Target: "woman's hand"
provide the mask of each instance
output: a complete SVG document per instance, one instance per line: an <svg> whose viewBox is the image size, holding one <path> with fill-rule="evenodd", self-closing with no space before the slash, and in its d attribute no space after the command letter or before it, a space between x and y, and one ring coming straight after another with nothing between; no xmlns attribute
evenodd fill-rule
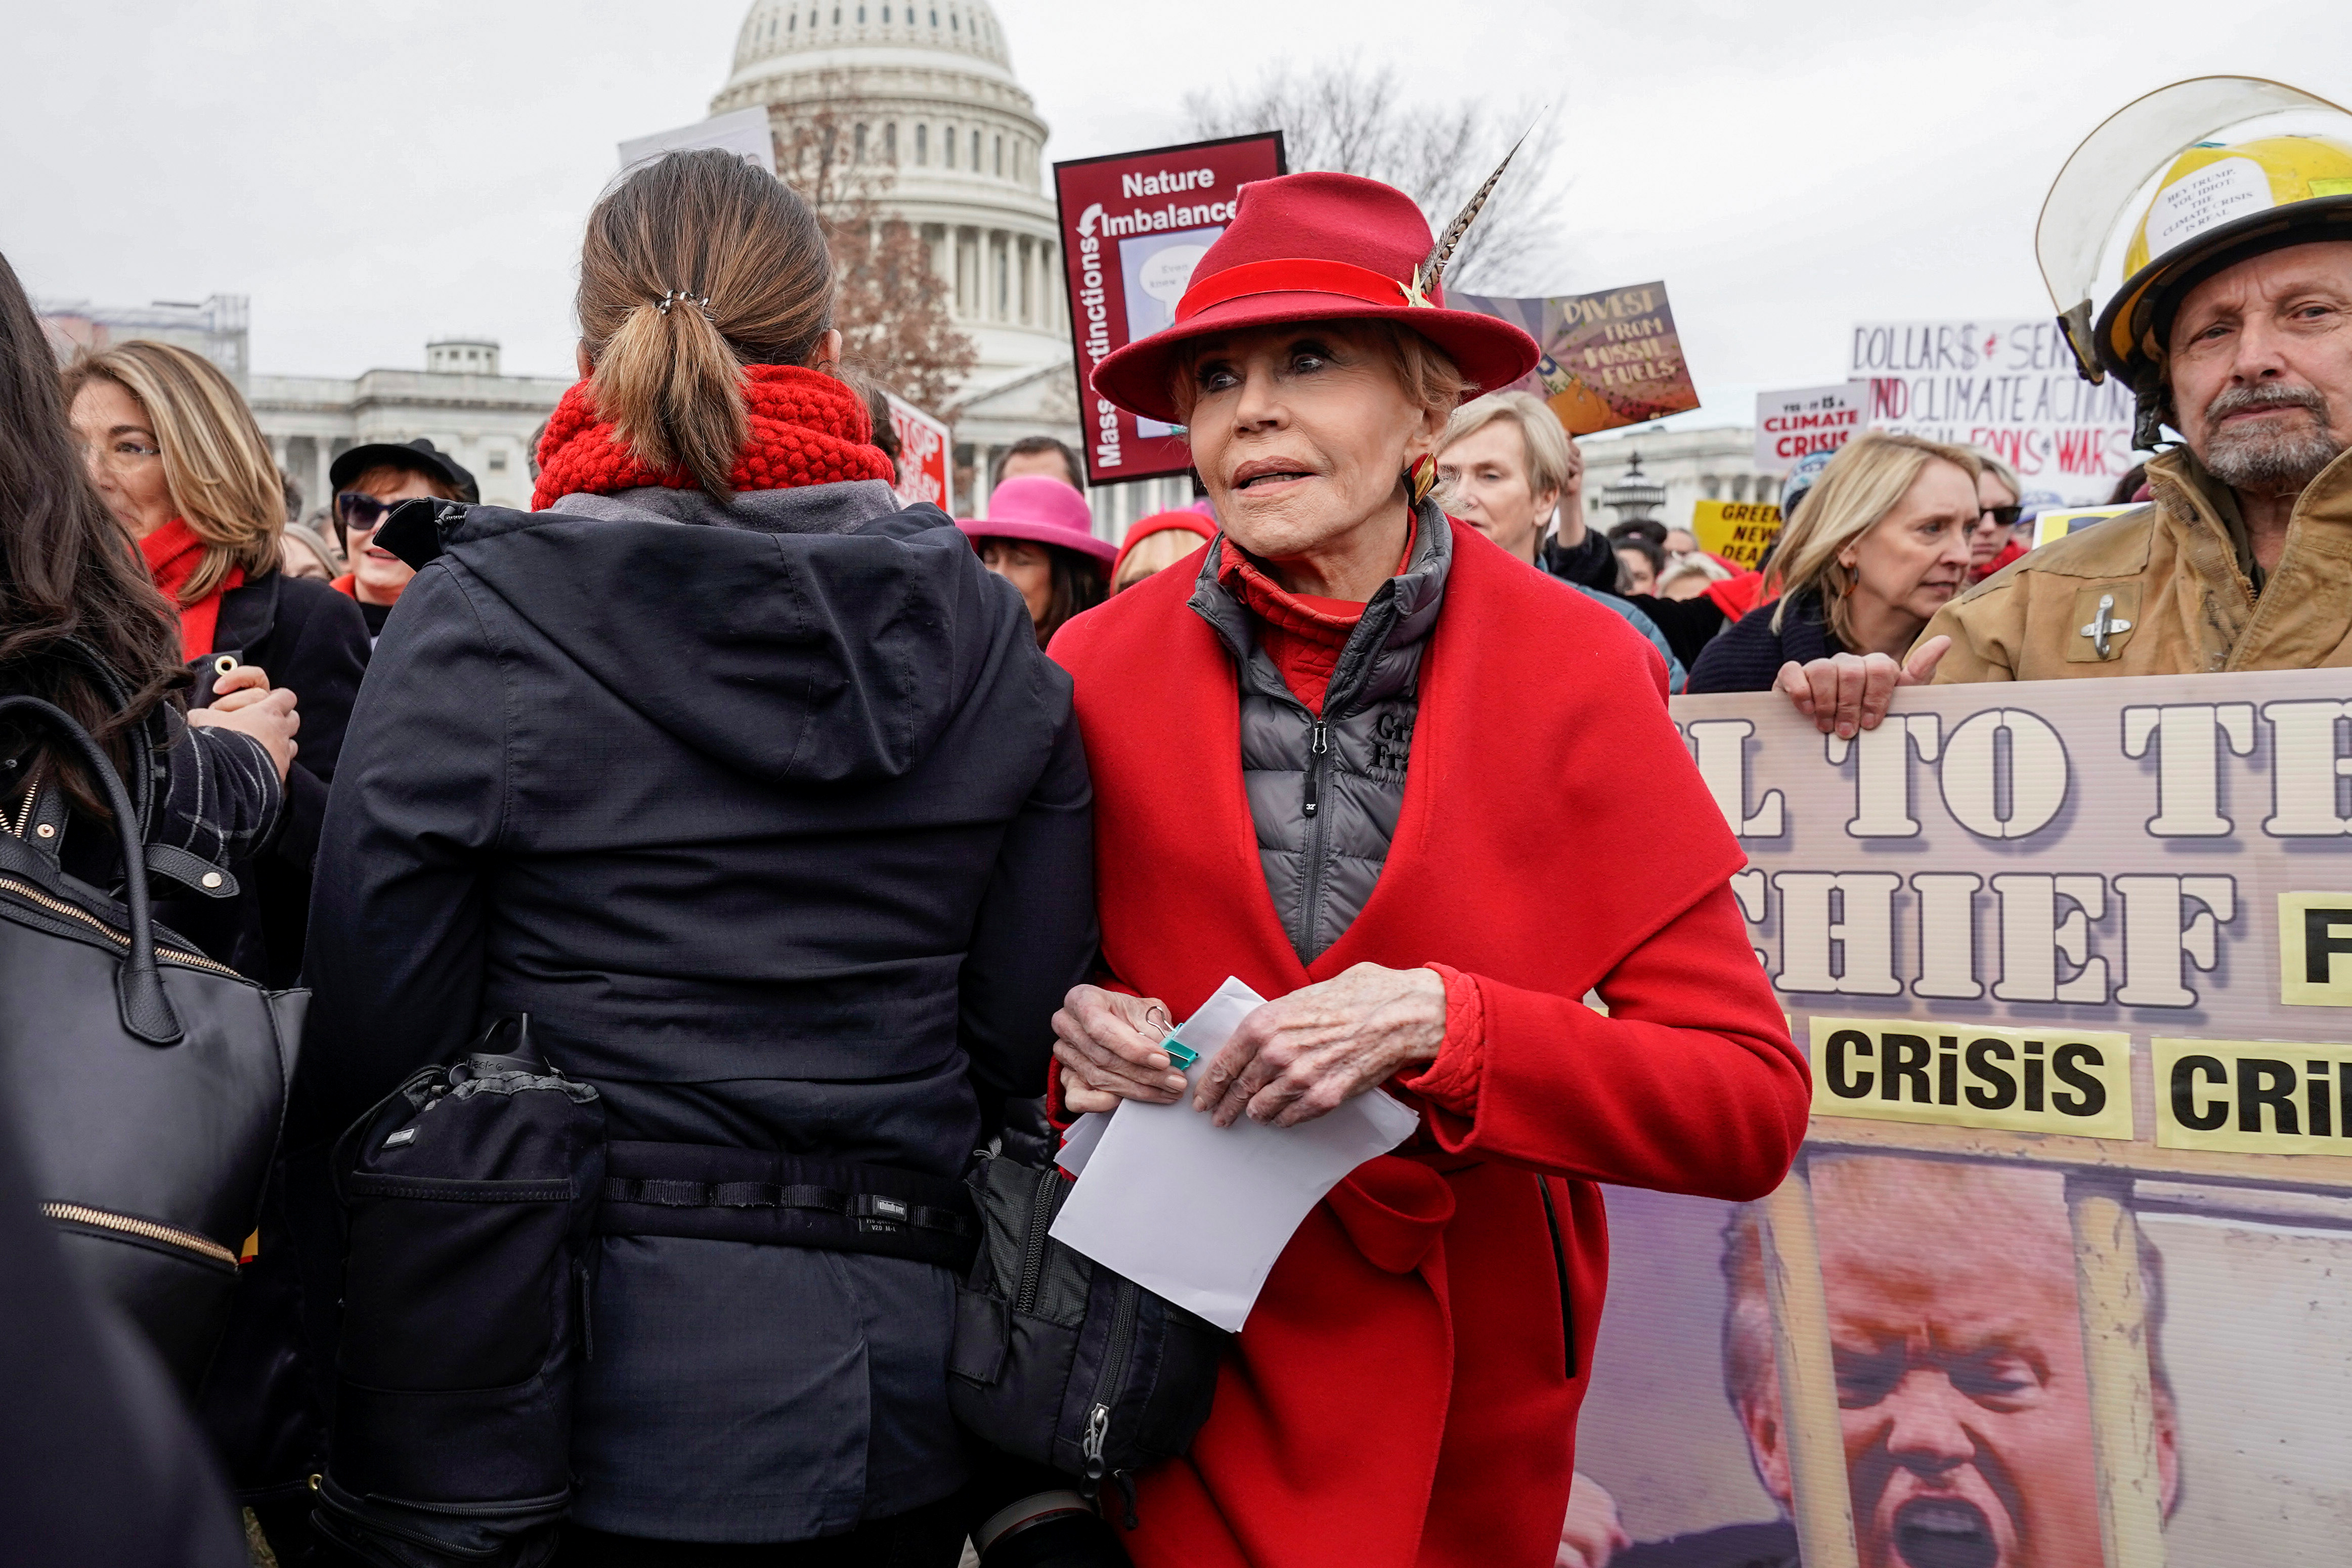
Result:
<svg viewBox="0 0 2352 1568"><path fill-rule="evenodd" d="M1395 970L1361 963L1330 980L1307 986L1251 1011L1205 1071L1193 1099L1195 1109L1212 1111L1217 1126L1228 1126L1244 1112L1254 1121L1288 1127L1321 1116L1385 1080L1402 1067L1434 1059L1444 1041L1446 1018L1444 982L1430 969Z"/></svg>
<svg viewBox="0 0 2352 1568"><path fill-rule="evenodd" d="M268 752L282 784L299 747L294 738L301 724L294 691L280 688L255 693L240 690L236 695L243 700L230 707L216 706L192 710L186 717L190 726L215 727L245 733L259 741Z"/></svg>
<svg viewBox="0 0 2352 1568"><path fill-rule="evenodd" d="M266 698L271 689L267 671L260 667L240 664L215 679L206 710L216 712L233 712Z"/></svg>
<svg viewBox="0 0 2352 1568"><path fill-rule="evenodd" d="M1788 695L1801 714L1812 720L1820 731L1852 738L1857 731L1875 729L1885 718L1895 689L1928 683L1952 639L1940 635L1916 647L1901 664L1885 653L1874 652L1863 656L1843 652L1801 665L1792 660L1783 665L1772 688Z"/></svg>
<svg viewBox="0 0 2352 1568"><path fill-rule="evenodd" d="M1062 1065L1065 1109L1080 1113L1113 1110L1120 1098L1171 1104L1180 1097L1187 1082L1159 1042L1166 1036L1169 1015L1163 1003L1083 984L1072 989L1054 1018L1055 1059Z"/></svg>

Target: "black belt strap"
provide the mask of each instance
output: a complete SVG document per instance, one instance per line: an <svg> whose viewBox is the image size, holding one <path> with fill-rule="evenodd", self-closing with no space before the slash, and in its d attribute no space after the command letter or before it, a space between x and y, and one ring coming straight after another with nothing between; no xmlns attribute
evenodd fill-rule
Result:
<svg viewBox="0 0 2352 1568"><path fill-rule="evenodd" d="M681 1237L873 1253L967 1269L976 1250L980 1226L962 1183L891 1167L819 1160L729 1147L616 1141L607 1145L607 1173L597 1225L605 1234Z"/></svg>

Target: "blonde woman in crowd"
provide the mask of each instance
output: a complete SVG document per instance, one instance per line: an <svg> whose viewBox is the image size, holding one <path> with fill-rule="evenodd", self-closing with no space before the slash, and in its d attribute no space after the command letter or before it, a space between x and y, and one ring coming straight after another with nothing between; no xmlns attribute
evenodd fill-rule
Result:
<svg viewBox="0 0 2352 1568"><path fill-rule="evenodd" d="M1968 448L1874 431L1853 439L1832 458L1780 540L1764 584L1769 598L1710 644L1691 675L1692 692L1781 689L1822 731L1855 732L1866 683L1884 687L1927 681L1948 642L1938 637L1914 652L1912 645L1933 615L1963 587L1971 558L1969 538L1980 511L1978 458Z"/></svg>
<svg viewBox="0 0 2352 1568"><path fill-rule="evenodd" d="M134 342L79 358L64 375L71 422L100 498L138 545L155 584L177 610L182 657L199 668L192 706L234 701L265 682L294 691L302 720L299 753L287 779L286 826L247 890L220 908L193 912L205 928L234 921L232 966L276 986L293 985L301 973L310 866L343 734L366 663L368 643L357 609L324 584L284 571L285 495L282 478L244 399L223 373L202 356L172 344ZM214 661L230 654L253 671L232 679L215 675ZM202 942L214 932L186 931Z"/></svg>

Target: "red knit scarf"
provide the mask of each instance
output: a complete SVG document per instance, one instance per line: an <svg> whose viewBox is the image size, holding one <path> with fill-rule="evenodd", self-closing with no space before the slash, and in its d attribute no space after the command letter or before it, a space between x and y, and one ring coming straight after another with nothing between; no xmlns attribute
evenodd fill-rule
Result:
<svg viewBox="0 0 2352 1568"><path fill-rule="evenodd" d="M179 610L184 658L192 659L212 653L222 596L227 591L244 585L245 576L241 566L233 566L214 592L192 605L181 605L182 590L202 564L205 545L185 521L176 517L138 541L155 585Z"/></svg>
<svg viewBox="0 0 2352 1568"><path fill-rule="evenodd" d="M1290 692L1319 718L1336 665L1367 605L1363 603L1292 593L1273 580L1227 539L1221 539L1218 579L1258 617L1258 645L1265 648ZM1411 521L1399 571L1410 563L1417 533L1417 522Z"/></svg>
<svg viewBox="0 0 2352 1568"><path fill-rule="evenodd" d="M844 383L829 375L798 366L754 365L746 367L742 384L751 435L729 476L736 490L780 489L848 480L894 478L892 464L870 441L871 425L865 400ZM596 418L590 381L572 385L551 417L537 453L541 466L533 494L533 510L544 509L569 493L609 494L639 487L693 488L695 481L682 469L656 470L618 440L613 425Z"/></svg>

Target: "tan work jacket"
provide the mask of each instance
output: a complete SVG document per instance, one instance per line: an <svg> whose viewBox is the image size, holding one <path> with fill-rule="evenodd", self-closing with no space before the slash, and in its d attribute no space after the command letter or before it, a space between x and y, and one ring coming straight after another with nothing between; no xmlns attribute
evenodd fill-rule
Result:
<svg viewBox="0 0 2352 1568"><path fill-rule="evenodd" d="M2308 484L2294 508L2283 554L2257 596L2210 487L2233 509L2233 500L2185 453L2176 448L2148 463L2153 502L2033 551L1946 605L1926 627L1921 639L1947 634L1954 640L1933 677L1937 683L2167 674L2352 666L2352 452L2340 456ZM2099 637L2102 603L2106 603L2105 648Z"/></svg>

